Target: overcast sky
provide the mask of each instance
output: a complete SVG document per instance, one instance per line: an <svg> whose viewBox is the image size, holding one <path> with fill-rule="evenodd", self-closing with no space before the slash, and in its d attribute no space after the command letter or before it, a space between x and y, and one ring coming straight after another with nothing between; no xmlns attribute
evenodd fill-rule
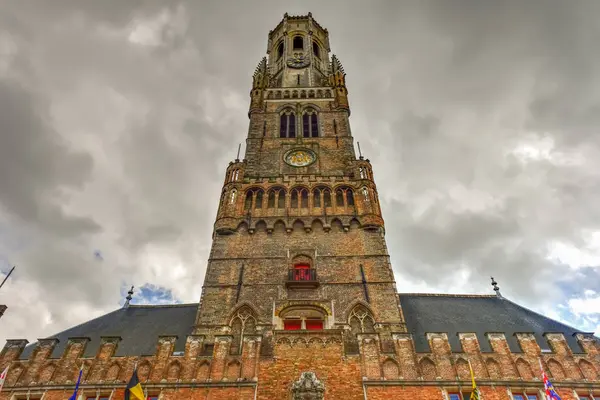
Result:
<svg viewBox="0 0 600 400"><path fill-rule="evenodd" d="M352 111L351 122L355 138L373 164L386 224L386 234L399 292L492 293L489 277L494 275L505 297L587 331L600 333L600 51L599 1L530 0L348 1L244 1L0 0L0 279L13 264L18 267L0 292L0 303L10 307L0 322L0 344L8 337L36 340L120 307L131 284L139 288L133 303L198 302L225 168L247 133L250 77L266 50L267 35L287 12L294 15L310 12L330 33L331 47L345 67Z"/></svg>

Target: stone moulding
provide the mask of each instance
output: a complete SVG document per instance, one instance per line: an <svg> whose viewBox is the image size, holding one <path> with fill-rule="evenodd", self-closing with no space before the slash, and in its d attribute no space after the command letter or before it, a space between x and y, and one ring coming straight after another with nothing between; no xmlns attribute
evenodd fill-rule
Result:
<svg viewBox="0 0 600 400"><path fill-rule="evenodd" d="M298 380L292 384L292 400L322 400L324 397L325 387L323 383L317 379L315 372L303 372Z"/></svg>

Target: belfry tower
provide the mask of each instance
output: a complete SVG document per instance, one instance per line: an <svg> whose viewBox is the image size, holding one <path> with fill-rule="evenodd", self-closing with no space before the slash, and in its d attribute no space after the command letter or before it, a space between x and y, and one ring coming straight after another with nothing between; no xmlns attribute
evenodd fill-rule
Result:
<svg viewBox="0 0 600 400"><path fill-rule="evenodd" d="M219 335L230 335L230 353L243 352L245 335L261 336L261 355L268 356L278 335L291 331L313 333L334 332L344 343L346 352L358 352L357 334L378 332L383 343L393 347L391 332L404 332L395 284L384 237L384 225L370 161L356 156L349 122L350 112L344 70L338 58L330 53L328 32L309 15L293 17L287 15L268 35L267 56L260 61L253 76L245 157L231 162L227 169L214 230L213 242L196 323L196 333L204 335L209 342Z"/></svg>

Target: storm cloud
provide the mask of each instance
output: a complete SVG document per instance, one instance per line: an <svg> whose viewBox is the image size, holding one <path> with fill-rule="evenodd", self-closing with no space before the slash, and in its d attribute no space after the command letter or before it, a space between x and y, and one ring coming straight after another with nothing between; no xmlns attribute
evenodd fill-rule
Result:
<svg viewBox="0 0 600 400"><path fill-rule="evenodd" d="M121 306L130 285L142 288L133 302L199 301L224 170L247 135L250 76L265 53L268 31L276 26L286 12L293 15L309 13L330 32L332 52L340 58L347 73L353 135L372 164L386 223L386 236L399 292L491 293L489 277L494 275L505 297L585 330L600 332L600 209L596 204L600 196L600 55L596 48L600 34L598 2L464 0L340 2L144 1L4 0L0 18L0 278L15 264L15 272L0 292L0 303L9 307L1 322L0 339L44 337Z"/></svg>

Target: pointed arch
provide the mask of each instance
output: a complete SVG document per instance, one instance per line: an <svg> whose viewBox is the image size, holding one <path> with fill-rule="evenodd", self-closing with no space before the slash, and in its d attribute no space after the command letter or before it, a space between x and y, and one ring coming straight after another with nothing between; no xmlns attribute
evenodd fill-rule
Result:
<svg viewBox="0 0 600 400"><path fill-rule="evenodd" d="M556 360L551 358L548 362L548 367L552 376L553 379L558 380L563 380L566 378L566 374L564 369L560 363Z"/></svg>
<svg viewBox="0 0 600 400"><path fill-rule="evenodd" d="M209 379L210 373L210 363L207 361L202 361L198 367L196 375L196 379L199 381L205 381Z"/></svg>
<svg viewBox="0 0 600 400"><path fill-rule="evenodd" d="M523 380L532 380L534 376L533 372L529 363L523 359L522 358L518 358L516 362L517 369L520 376Z"/></svg>
<svg viewBox="0 0 600 400"><path fill-rule="evenodd" d="M241 365L239 361L237 360L232 360L227 366L226 376L229 381L236 381L240 376L241 369Z"/></svg>
<svg viewBox="0 0 600 400"><path fill-rule="evenodd" d="M168 366L166 372L166 377L167 381L172 382L178 381L180 376L181 370L181 363L177 360L173 360Z"/></svg>
<svg viewBox="0 0 600 400"><path fill-rule="evenodd" d="M369 308L364 306L363 304L358 304L352 308L348 316L348 322L351 328L351 332L354 334L361 333L371 333L375 332L374 326L375 322L373 315Z"/></svg>
<svg viewBox="0 0 600 400"><path fill-rule="evenodd" d="M150 375L152 371L152 364L147 360L143 360L138 366L138 376L139 380L143 383L147 381L150 377Z"/></svg>
<svg viewBox="0 0 600 400"><path fill-rule="evenodd" d="M597 380L598 378L598 373L595 367L588 361L583 359L581 360L580 360L578 364L581 370L583 375L586 380Z"/></svg>
<svg viewBox="0 0 600 400"><path fill-rule="evenodd" d="M436 380L438 375L436 366L434 362L428 357L423 357L419 362L419 368L421 372L421 376L423 377L423 380L431 381Z"/></svg>
<svg viewBox="0 0 600 400"><path fill-rule="evenodd" d="M118 380L121 369L121 365L118 362L114 361L107 371L104 380L110 382L112 382Z"/></svg>
<svg viewBox="0 0 600 400"><path fill-rule="evenodd" d="M492 379L497 380L502 378L502 374L501 370L500 365L498 362L491 358L486 359L486 365L490 379Z"/></svg>
<svg viewBox="0 0 600 400"><path fill-rule="evenodd" d="M229 324L231 328L231 333L233 337L231 344L230 351L231 354L241 354L242 351L243 339L244 334L253 334L256 332L257 314L253 308L247 303L243 303L236 308L231 315Z"/></svg>
<svg viewBox="0 0 600 400"><path fill-rule="evenodd" d="M455 364L456 369L456 373L460 380L469 380L470 378L470 371L468 362L463 358L458 358L458 359Z"/></svg>
<svg viewBox="0 0 600 400"><path fill-rule="evenodd" d="M400 371L398 363L394 360L390 358L388 358L383 364L383 375L386 380L394 380L398 379L400 375Z"/></svg>

